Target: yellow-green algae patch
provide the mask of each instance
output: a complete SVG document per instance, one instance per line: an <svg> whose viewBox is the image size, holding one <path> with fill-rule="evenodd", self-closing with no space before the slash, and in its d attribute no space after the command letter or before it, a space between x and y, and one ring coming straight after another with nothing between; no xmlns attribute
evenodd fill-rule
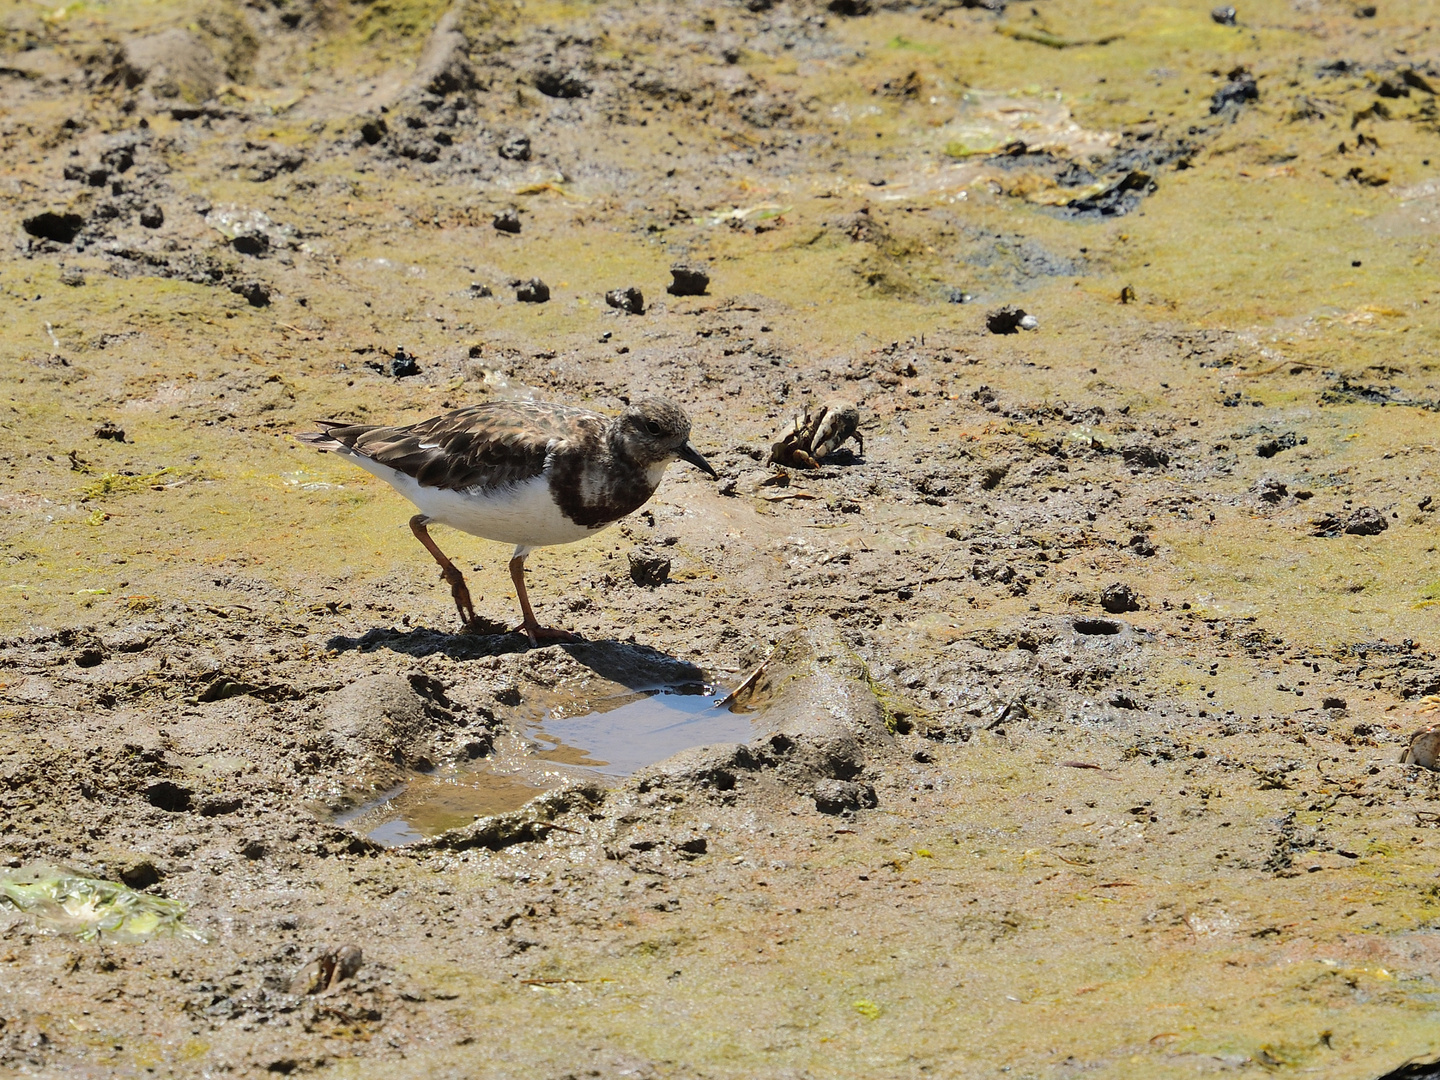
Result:
<svg viewBox="0 0 1440 1080"><path fill-rule="evenodd" d="M85 877L53 865L40 864L0 874L0 899L7 905L34 918L40 927L53 932L71 934L83 941L134 943L162 934L177 934L203 941L205 937L183 921L184 906L172 900L141 893L119 883Z"/></svg>

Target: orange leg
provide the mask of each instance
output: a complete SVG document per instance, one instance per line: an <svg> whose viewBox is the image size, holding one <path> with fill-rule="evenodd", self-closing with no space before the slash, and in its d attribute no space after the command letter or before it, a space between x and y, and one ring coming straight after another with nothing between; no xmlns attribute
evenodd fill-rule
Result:
<svg viewBox="0 0 1440 1080"><path fill-rule="evenodd" d="M442 580L450 585L453 598L462 622L467 625L476 619L473 603L462 573L444 554L429 535L426 526L429 520L424 514L418 514L411 518L409 523L413 533L432 555L442 569Z"/></svg>
<svg viewBox="0 0 1440 1080"><path fill-rule="evenodd" d="M543 642L574 642L580 640L577 636L566 631L553 628L543 627L537 622L530 604L524 578L524 562L527 552L517 551L508 564L522 611L523 620L520 628L525 632L533 645Z"/></svg>

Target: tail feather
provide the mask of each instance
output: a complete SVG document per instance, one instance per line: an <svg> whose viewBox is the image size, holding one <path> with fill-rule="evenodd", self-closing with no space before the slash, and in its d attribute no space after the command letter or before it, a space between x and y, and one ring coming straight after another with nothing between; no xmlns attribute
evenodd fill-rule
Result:
<svg viewBox="0 0 1440 1080"><path fill-rule="evenodd" d="M355 441L367 431L373 430L376 425L355 425L333 420L318 420L314 422L323 430L316 432L296 433L293 437L299 441L312 446L321 452L352 452Z"/></svg>

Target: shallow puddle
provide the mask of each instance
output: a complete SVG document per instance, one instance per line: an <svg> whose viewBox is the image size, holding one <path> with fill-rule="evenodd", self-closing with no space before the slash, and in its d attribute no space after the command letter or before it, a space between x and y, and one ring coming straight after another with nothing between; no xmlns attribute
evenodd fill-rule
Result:
<svg viewBox="0 0 1440 1080"><path fill-rule="evenodd" d="M537 786L496 770L487 762L466 770L447 773L416 774L406 783L338 817L335 821L385 846L402 845L469 824L477 818L516 809L554 784Z"/></svg>
<svg viewBox="0 0 1440 1080"><path fill-rule="evenodd" d="M472 823L476 818L515 810L543 792L586 777L620 778L693 747L726 742L747 741L754 736L753 716L717 707L725 692L709 686L694 685L633 692L608 698L546 708L538 718L524 723L518 737L500 738L491 756L465 769L413 775L406 783L334 819L384 846L403 845Z"/></svg>
<svg viewBox="0 0 1440 1080"><path fill-rule="evenodd" d="M754 735L751 718L717 706L725 694L706 685L636 693L585 706L585 712L569 716L564 708L555 708L526 732L537 746L536 758L621 778L691 747L723 742L747 741Z"/></svg>

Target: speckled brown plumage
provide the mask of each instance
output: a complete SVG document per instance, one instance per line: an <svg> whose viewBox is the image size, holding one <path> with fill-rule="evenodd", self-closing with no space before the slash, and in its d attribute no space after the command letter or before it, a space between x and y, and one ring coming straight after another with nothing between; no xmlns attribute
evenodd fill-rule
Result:
<svg viewBox="0 0 1440 1080"><path fill-rule="evenodd" d="M688 442L690 422L681 408L663 399L643 399L615 418L559 404L505 401L469 406L407 426L356 425L322 420L322 431L298 437L321 450L340 453L385 479L424 511L411 520L412 530L440 564L463 621L474 623L474 610L461 573L430 538L425 526L438 521L481 536L517 544L510 567L525 618L523 624L532 639L565 635L540 628L530 610L523 579L523 559L533 547L578 540L635 511L653 495L667 463L678 458L716 474Z"/></svg>
<svg viewBox="0 0 1440 1080"><path fill-rule="evenodd" d="M487 492L550 473L551 491L562 512L575 523L593 528L611 523L639 508L654 493L646 470L660 457L623 452L613 435L623 435L635 422L634 409L613 419L580 408L548 403L505 401L469 406L408 426L348 425L322 420L323 435L301 437L323 450L330 440L415 479L421 486L446 490ZM663 439L685 441L690 423L679 408L653 399L643 404L664 415Z"/></svg>

